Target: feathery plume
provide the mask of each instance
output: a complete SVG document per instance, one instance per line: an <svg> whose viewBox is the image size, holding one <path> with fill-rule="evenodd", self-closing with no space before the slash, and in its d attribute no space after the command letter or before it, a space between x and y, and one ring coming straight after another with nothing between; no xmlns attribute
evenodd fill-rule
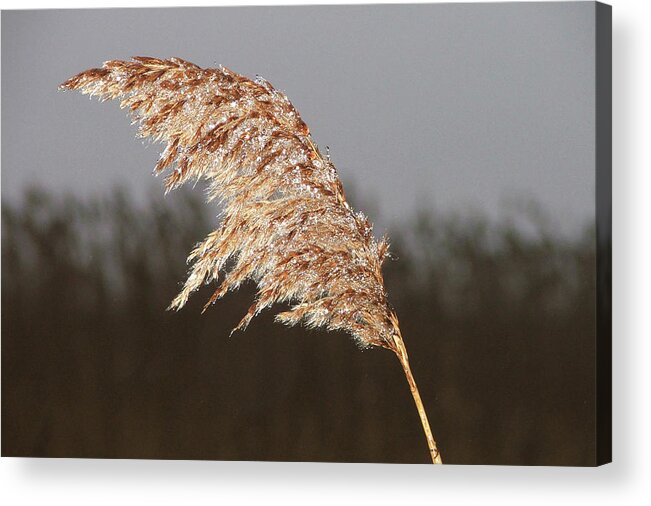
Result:
<svg viewBox="0 0 651 506"><path fill-rule="evenodd" d="M292 303L290 309L277 315L276 320L288 325L302 324L350 333L361 348L379 346L393 351L401 361L422 421L433 463L441 462L409 364L397 317L388 302L381 267L389 252L386 238L376 242L368 219L349 205L335 167L313 141L308 127L285 95L259 76L254 82L226 68L205 69L176 57L168 60L136 56L130 61L111 60L100 68L84 71L59 86L103 99L120 99L120 107L128 109L139 124L139 136L167 144L153 172L170 171L165 181L166 192L188 181L207 180L209 200L216 200L223 206L221 225L193 249L188 259L192 266L184 286L169 308L180 309L201 285L221 281L203 310L250 278L258 285L257 299L234 330L244 330L255 315L277 302Z"/></svg>

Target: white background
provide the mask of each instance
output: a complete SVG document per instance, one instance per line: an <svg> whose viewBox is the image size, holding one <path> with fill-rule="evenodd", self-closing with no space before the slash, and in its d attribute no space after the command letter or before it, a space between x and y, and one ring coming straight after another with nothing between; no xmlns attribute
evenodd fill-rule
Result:
<svg viewBox="0 0 651 506"><path fill-rule="evenodd" d="M651 141L646 127L651 116L649 105L651 46L651 3L646 0L613 0L613 64L614 112L613 205L614 250L613 303L614 334L613 373L614 463L597 469L467 466L419 466L285 463L246 463L161 461L28 459L6 458L0 459L0 498L7 504L164 504L239 503L328 504L335 502L369 504L487 504L514 505L585 504L651 504L651 391L651 368L646 364L651 357L651 330L648 317L651 309L645 288L651 286L649 261L650 247L651 167L649 154ZM58 2L54 5L43 1L2 1L2 8L166 6L182 5L180 1ZM190 5L229 4L224 2L194 0ZM261 1L231 3L259 5ZM283 4L303 4L286 0Z"/></svg>

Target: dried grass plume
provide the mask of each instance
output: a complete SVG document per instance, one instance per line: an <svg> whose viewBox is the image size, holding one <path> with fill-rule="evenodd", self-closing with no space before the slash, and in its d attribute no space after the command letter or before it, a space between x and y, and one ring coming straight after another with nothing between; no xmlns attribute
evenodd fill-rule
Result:
<svg viewBox="0 0 651 506"><path fill-rule="evenodd" d="M170 171L165 182L168 191L190 181L207 180L210 200L220 201L223 210L220 226L194 248L187 260L193 264L184 287L169 307L180 310L194 291L208 283L219 282L206 307L250 279L258 286L257 298L235 330L244 329L257 313L279 301L292 304L289 310L278 314L275 320L290 325L300 324L349 332L361 347L379 346L392 350L401 361L420 415L433 463L441 462L411 371L396 315L388 303L381 267L389 252L386 238L376 242L368 218L350 208L334 165L319 151L307 126L286 96L261 77L251 80L223 67L204 69L176 57L168 60L137 56L130 61L110 60L100 68L87 70L62 83L61 89L76 90L104 99L120 99L120 107L128 109L139 124L139 136L166 143L154 172Z"/></svg>

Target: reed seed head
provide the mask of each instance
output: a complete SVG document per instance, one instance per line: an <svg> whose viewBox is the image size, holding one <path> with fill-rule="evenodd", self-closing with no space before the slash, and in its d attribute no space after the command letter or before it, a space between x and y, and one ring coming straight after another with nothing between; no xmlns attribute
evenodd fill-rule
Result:
<svg viewBox="0 0 651 506"><path fill-rule="evenodd" d="M388 303L381 267L388 254L388 240L375 241L369 219L349 206L335 166L319 150L302 118L286 96L261 77L251 80L224 67L205 69L176 57L166 60L138 56L129 61L114 60L76 75L60 86L104 99L120 99L120 106L129 110L139 124L139 136L166 144L154 172L169 172L165 181L167 192L189 181L206 180L209 198L222 203L222 223L193 249L188 259L192 264L185 286L169 307L176 309L183 307L191 293L204 284L220 282L206 307L250 279L258 285L257 298L235 330L245 328L256 314L277 302L292 304L289 310L278 314L276 320L289 325L299 324L349 332L361 347L380 346L399 352L396 342L401 341L397 320Z"/></svg>

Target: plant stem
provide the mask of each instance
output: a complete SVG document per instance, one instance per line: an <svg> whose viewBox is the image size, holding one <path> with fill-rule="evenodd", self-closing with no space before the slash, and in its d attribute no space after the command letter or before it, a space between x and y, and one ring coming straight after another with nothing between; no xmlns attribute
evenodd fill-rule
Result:
<svg viewBox="0 0 651 506"><path fill-rule="evenodd" d="M406 377L415 403L418 411L429 449L430 454L433 464L442 464L442 459L439 450L438 450L430 428L426 412L423 404L414 378L410 366L405 346L401 336L395 341L399 350L395 352L401 363Z"/></svg>

